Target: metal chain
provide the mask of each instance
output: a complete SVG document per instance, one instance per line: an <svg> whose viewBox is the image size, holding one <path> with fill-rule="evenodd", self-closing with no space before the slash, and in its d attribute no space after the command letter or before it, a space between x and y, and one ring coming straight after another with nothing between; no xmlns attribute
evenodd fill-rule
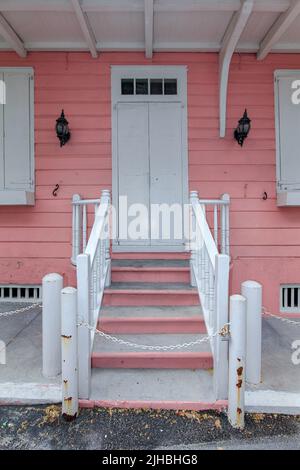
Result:
<svg viewBox="0 0 300 470"><path fill-rule="evenodd" d="M77 326L83 326L87 328L91 331L100 336L108 340L130 347L153 351L164 351L178 349L188 348L195 345L210 341L213 338L219 335L222 336L226 336L228 333L228 329L229 323L225 324L221 330L209 336L204 337L188 343L184 343L173 345L160 345L154 346L135 343L128 341L123 340L114 336L112 336L89 325L87 322L81 321Z"/></svg>
<svg viewBox="0 0 300 470"><path fill-rule="evenodd" d="M288 318L273 314L271 312L267 311L265 307L262 307L263 313L266 315L281 321L281 322L298 326L300 326L300 321L295 321Z"/></svg>
<svg viewBox="0 0 300 470"><path fill-rule="evenodd" d="M25 312L37 307L42 307L42 304L40 303L35 303L28 306L14 310L9 311L5 312L0 312L0 317L6 317L11 316L11 315Z"/></svg>

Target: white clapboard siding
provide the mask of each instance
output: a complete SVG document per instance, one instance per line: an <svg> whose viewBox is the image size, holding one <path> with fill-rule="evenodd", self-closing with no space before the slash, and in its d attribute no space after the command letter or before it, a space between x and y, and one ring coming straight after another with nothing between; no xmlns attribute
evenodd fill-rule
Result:
<svg viewBox="0 0 300 470"><path fill-rule="evenodd" d="M19 191L28 192L33 192L34 149L33 136L33 73L31 69L26 68L12 69L2 69L2 78L5 84L5 103L2 107L2 114L0 117L2 120L0 143L1 149L1 157L0 164L2 177L0 177L0 188L2 195L2 203L17 203L21 200ZM26 197L24 197L24 203L26 203ZM0 204L1 202L1 193L0 195Z"/></svg>

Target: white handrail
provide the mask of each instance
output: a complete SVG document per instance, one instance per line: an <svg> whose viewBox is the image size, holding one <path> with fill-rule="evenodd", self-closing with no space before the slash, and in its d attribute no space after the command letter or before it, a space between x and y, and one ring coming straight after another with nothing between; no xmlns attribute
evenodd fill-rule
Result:
<svg viewBox="0 0 300 470"><path fill-rule="evenodd" d="M206 247L209 258L214 269L215 267L215 258L218 252L215 242L213 238L205 216L199 200L195 198L191 197L191 203L195 219L196 219L197 229L200 230L203 242Z"/></svg>
<svg viewBox="0 0 300 470"><path fill-rule="evenodd" d="M93 226L85 249L83 253L77 256L77 281L78 303L78 319L79 323L86 323L96 328L102 303L105 287L110 285L111 273L110 244L110 235L109 231L110 219L110 191L104 190L97 209ZM79 397L88 399L90 395L91 355L94 338L94 332L80 325L78 332L78 358L79 380Z"/></svg>
<svg viewBox="0 0 300 470"><path fill-rule="evenodd" d="M230 237L229 224L229 214L230 198L228 194L223 194L220 199L200 199L198 200L203 210L205 216L207 220L212 212L212 219L210 222L210 224L214 240L217 248L219 248L221 253L224 254L230 255L230 242L229 235Z"/></svg>
<svg viewBox="0 0 300 470"><path fill-rule="evenodd" d="M72 200L72 252L71 261L74 266L77 262L77 257L79 254L84 252L87 244L87 239L89 235L88 212L89 206L94 206L94 214L96 215L98 208L100 204L100 199L81 199L81 196L78 194L74 194Z"/></svg>
<svg viewBox="0 0 300 470"><path fill-rule="evenodd" d="M101 239L105 238L105 234L104 232L106 227L105 225L107 221L107 217L109 208L109 194L106 198L101 201L96 213L94 223L90 234L89 239L84 252L90 255L91 259L91 262L93 262L96 252L98 244Z"/></svg>
<svg viewBox="0 0 300 470"><path fill-rule="evenodd" d="M214 362L214 387L216 399L226 399L228 391L228 345L218 336L214 336L215 331L220 331L223 326L228 323L228 298L229 276L229 258L228 254L219 253L216 242L212 234L206 218L205 208L203 208L203 203L199 200L197 192L192 191L190 196L191 212L192 219L191 224L192 231L194 236L190 238L192 245L190 266L191 268L191 284L197 288L205 322L208 334L211 336L211 346ZM222 204L229 210L227 202ZM221 244L224 250L225 245Z"/></svg>

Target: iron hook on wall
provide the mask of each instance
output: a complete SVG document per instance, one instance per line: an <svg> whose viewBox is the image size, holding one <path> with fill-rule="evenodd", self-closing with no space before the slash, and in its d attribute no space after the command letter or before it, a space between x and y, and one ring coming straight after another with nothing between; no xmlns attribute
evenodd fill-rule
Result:
<svg viewBox="0 0 300 470"><path fill-rule="evenodd" d="M52 195L55 197L57 197L57 193L60 187L59 184L56 184L54 190L53 188Z"/></svg>

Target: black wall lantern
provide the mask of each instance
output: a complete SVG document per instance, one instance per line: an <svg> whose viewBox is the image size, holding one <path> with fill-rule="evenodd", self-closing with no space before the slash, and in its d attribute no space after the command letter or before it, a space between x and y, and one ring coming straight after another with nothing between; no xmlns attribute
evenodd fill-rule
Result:
<svg viewBox="0 0 300 470"><path fill-rule="evenodd" d="M67 143L70 138L71 134L68 126L68 122L65 117L63 109L60 116L56 121L56 132L57 136L60 141L60 145L61 147L66 143Z"/></svg>
<svg viewBox="0 0 300 470"><path fill-rule="evenodd" d="M248 116L246 108L243 116L239 121L238 125L234 132L234 136L237 141L242 148L244 141L247 137L249 133L251 126L251 121Z"/></svg>

